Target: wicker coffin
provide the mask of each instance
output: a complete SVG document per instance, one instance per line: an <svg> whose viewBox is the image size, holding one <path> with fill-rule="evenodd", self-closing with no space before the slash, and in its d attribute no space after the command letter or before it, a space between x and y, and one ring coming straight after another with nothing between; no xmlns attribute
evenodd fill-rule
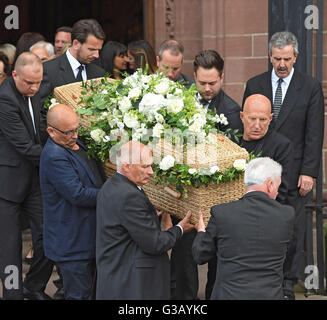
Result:
<svg viewBox="0 0 327 320"><path fill-rule="evenodd" d="M77 82L73 83L54 88L54 96L57 101L68 106L69 106L74 109L78 109L81 105L82 104L79 104L82 89L82 82ZM86 116L81 116L80 114L80 124L85 127L89 127L89 118ZM92 81L96 83L96 82L100 82L102 78L95 78L97 79L88 80L88 82ZM116 81L113 79L107 78L107 81Z"/></svg>
<svg viewBox="0 0 327 320"><path fill-rule="evenodd" d="M149 183L142 187L155 207L182 219L190 209L193 214L191 220L194 225L197 221L197 214L200 210L204 213L204 218L206 225L210 217L210 208L216 204L227 203L239 199L245 193L245 187L243 181L243 174L238 179L225 183L204 185L198 188L192 187L187 187L188 193L188 198L186 199L176 190L174 185L165 186L157 184L152 177ZM170 144L165 143L163 139L152 148L155 161L164 155L171 154L177 159L196 169L205 168L209 168L216 165L222 170L228 167L231 167L236 159L248 159L249 156L245 149L241 148L226 137L220 134L214 134L211 139L216 141L214 144L201 144L194 147L188 145L186 153L184 149L173 148ZM75 109L80 108L79 101L80 93L82 89L81 83L74 83L55 88L54 94L58 102L65 104ZM110 178L116 172L116 167L107 160L103 165L107 177ZM81 117L80 120L81 125L88 127L90 119L86 117Z"/></svg>

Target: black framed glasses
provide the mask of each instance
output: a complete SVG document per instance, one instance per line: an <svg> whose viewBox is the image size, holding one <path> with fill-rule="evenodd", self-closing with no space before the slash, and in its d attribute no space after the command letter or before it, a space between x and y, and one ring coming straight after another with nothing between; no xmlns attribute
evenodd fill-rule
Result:
<svg viewBox="0 0 327 320"><path fill-rule="evenodd" d="M51 127L61 133L67 136L72 136L76 133L78 133L80 127L76 128L77 129L67 131L63 131L48 123L48 126Z"/></svg>

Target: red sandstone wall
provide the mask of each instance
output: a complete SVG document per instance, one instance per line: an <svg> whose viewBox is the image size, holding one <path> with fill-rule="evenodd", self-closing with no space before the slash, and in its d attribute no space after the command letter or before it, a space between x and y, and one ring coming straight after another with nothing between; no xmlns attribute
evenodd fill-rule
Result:
<svg viewBox="0 0 327 320"><path fill-rule="evenodd" d="M240 104L242 100L245 84L248 79L255 75L266 71L268 66L268 0L155 0L155 44L156 50L163 40L170 38L180 40L185 48L185 56L183 68L183 72L191 76L193 72L193 58L200 51L204 49L216 49L225 60L225 75L224 90L235 100ZM324 8L323 39L324 43L323 54L323 84L325 96L325 110L327 111L327 8L325 4ZM327 202L327 139L325 139L323 150L323 166L324 198ZM327 114L325 111L325 119Z"/></svg>

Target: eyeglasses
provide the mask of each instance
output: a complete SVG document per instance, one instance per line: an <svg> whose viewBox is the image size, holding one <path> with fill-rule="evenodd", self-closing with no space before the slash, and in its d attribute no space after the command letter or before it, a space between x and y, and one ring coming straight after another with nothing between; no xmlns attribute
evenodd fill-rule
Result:
<svg viewBox="0 0 327 320"><path fill-rule="evenodd" d="M48 123L48 127L49 126L53 128L63 134L67 136L72 136L76 133L78 133L80 127L76 128L77 129L67 131L63 131Z"/></svg>

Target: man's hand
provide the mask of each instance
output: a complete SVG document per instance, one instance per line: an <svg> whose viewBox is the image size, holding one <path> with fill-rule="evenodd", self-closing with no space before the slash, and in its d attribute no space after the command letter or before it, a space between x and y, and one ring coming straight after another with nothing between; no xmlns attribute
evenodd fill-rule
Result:
<svg viewBox="0 0 327 320"><path fill-rule="evenodd" d="M193 230L195 226L194 225L190 223L190 219L192 215L192 212L190 211L189 210L183 220L182 220L177 224L179 225L183 228L183 232L187 232Z"/></svg>
<svg viewBox="0 0 327 320"><path fill-rule="evenodd" d="M300 175L299 178L298 183L299 193L301 196L305 196L306 194L312 190L314 181L314 178L310 176L304 175Z"/></svg>
<svg viewBox="0 0 327 320"><path fill-rule="evenodd" d="M169 213L163 212L161 216L162 216L161 222L163 229L161 230L166 231L172 227L173 225L171 217Z"/></svg>
<svg viewBox="0 0 327 320"><path fill-rule="evenodd" d="M198 222L195 226L195 227L198 233L200 231L204 232L206 231L205 228L206 230L205 224L203 218L203 213L200 211L198 215L199 219L198 217Z"/></svg>
<svg viewBox="0 0 327 320"><path fill-rule="evenodd" d="M163 210L160 210L156 208L157 209L155 209L158 217L159 217L164 213Z"/></svg>

